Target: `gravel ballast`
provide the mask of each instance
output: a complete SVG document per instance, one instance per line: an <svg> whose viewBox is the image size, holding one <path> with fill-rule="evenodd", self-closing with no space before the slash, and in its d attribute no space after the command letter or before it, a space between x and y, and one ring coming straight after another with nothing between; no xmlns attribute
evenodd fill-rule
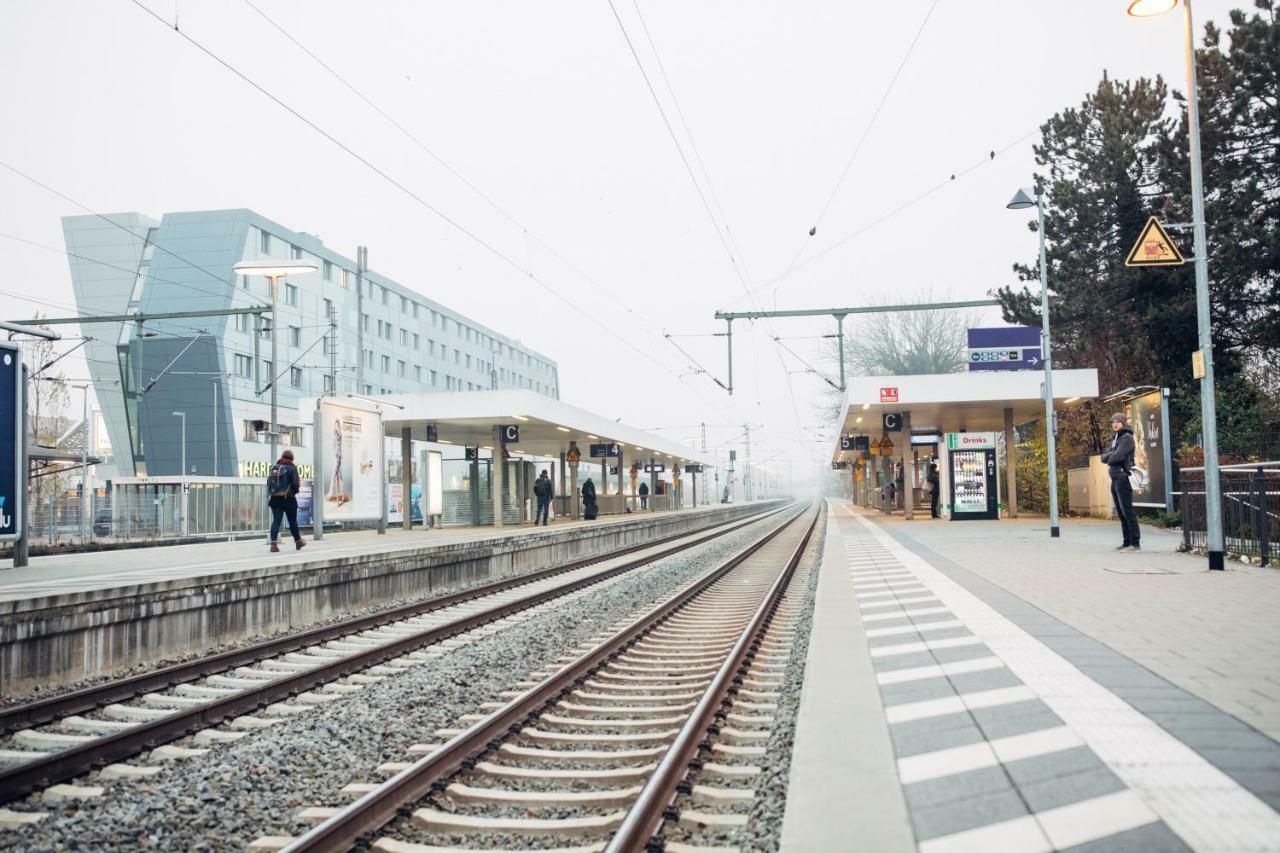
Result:
<svg viewBox="0 0 1280 853"><path fill-rule="evenodd" d="M517 625L471 642L434 660L338 700L285 720L233 743L215 746L208 755L167 765L160 775L138 782L111 781L103 798L60 804L41 802L37 796L14 805L15 809L49 811L51 816L36 826L0 835L0 843L32 850L165 848L197 851L241 850L261 835L298 834L304 827L294 819L301 807L345 805L340 789L351 782L380 782L377 765L390 761L408 761L411 744L437 742L436 729L456 726L459 715L478 712L479 706L640 606L658 600L780 520L775 516L572 598L571 602L554 604ZM92 773L78 784L94 784Z"/></svg>

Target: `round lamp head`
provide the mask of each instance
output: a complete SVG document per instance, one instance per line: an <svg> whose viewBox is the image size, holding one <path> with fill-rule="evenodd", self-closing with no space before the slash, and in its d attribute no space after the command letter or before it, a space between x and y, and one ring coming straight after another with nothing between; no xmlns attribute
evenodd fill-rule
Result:
<svg viewBox="0 0 1280 853"><path fill-rule="evenodd" d="M1127 10L1128 14L1135 17L1151 17L1166 13L1176 7L1178 0L1133 0Z"/></svg>
<svg viewBox="0 0 1280 853"><path fill-rule="evenodd" d="M282 277L291 274L299 274L317 271L318 267L314 262L299 260L261 260L259 261L243 261L236 263L233 267L233 272L239 275L255 275L269 277Z"/></svg>
<svg viewBox="0 0 1280 853"><path fill-rule="evenodd" d="M1036 201L1030 197L1024 189L1019 189L1013 198L1006 205L1007 209L1016 210L1031 208L1036 206Z"/></svg>

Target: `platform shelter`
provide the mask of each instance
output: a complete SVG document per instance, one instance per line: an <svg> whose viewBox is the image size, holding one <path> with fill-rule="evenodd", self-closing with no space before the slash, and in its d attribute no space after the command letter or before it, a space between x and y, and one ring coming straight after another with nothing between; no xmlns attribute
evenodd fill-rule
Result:
<svg viewBox="0 0 1280 853"><path fill-rule="evenodd" d="M385 436L401 440L405 495L411 487L412 441L477 449L470 457L472 485L480 482L479 470L483 462L488 463L494 526L501 527L505 519L529 520L527 507L538 468L548 467L557 490L557 514L580 518L582 513L578 471L593 477L599 509L605 514L639 510L635 488L642 479L649 484L648 509L676 509L684 505L687 488L694 506L699 498L699 472L709 473L716 460L685 445L528 390L499 390L456 394L438 393L387 395L367 399L380 408ZM660 476L669 483L668 494L657 495ZM480 500L479 490L473 486L473 499ZM633 464L637 469L635 482L630 476ZM501 454L504 465L491 462Z"/></svg>
<svg viewBox="0 0 1280 853"><path fill-rule="evenodd" d="M850 376L831 456L832 466L849 476L855 503L891 511L900 506L908 519L922 509L927 517L930 498L923 488L929 462L939 464L939 508L942 516L955 519L1017 517L1015 427L1045 417L1042 371L1014 370L899 376ZM1099 395L1096 369L1053 370L1054 408L1058 409ZM996 445L1002 432L1007 453L1003 485L996 469ZM901 465L903 487L898 487L895 469Z"/></svg>

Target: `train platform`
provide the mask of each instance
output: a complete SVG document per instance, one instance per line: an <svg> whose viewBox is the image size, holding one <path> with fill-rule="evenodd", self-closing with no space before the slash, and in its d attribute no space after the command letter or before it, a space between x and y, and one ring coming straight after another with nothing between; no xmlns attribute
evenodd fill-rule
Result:
<svg viewBox="0 0 1280 853"><path fill-rule="evenodd" d="M238 579L248 574L266 575L292 571L321 562L347 561L354 558L503 541L586 528L599 529L677 513L705 513L720 507L716 506L604 516L592 521L558 519L545 527L528 524L498 528L488 525L405 531L401 525L389 525L384 536L371 529L327 532L319 542L312 539L309 528L303 532L308 545L295 551L286 531L281 534L281 552L271 555L265 538L155 546L37 556L25 567L13 569L11 558L0 560L0 602L27 601L51 596L72 595L143 587L153 590L159 585Z"/></svg>
<svg viewBox="0 0 1280 853"><path fill-rule="evenodd" d="M793 850L843 849L852 837L879 851L1229 851L1280 850L1280 664L1272 653L1274 616L1280 606L1280 573L1242 564L1210 574L1202 557L1176 553L1177 535L1144 528L1142 553L1117 555L1115 524L1064 519L1061 540L1049 540L1046 520L974 522L906 521L832 500L792 763L782 848Z"/></svg>
<svg viewBox="0 0 1280 853"><path fill-rule="evenodd" d="M270 553L263 539L33 557L29 566L17 569L0 567L0 689L20 690L114 672L122 668L194 653L335 618L355 607L376 607L507 578L669 536L687 533L765 509L771 502L717 505L609 516L592 521L559 521L547 526L445 528L440 530L389 528L384 536L373 530L331 533L295 551L285 538L280 553Z"/></svg>

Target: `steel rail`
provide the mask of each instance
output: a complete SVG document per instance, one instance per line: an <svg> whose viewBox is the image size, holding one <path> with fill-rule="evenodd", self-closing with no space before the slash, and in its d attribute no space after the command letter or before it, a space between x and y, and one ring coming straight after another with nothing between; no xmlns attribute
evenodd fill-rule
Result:
<svg viewBox="0 0 1280 853"><path fill-rule="evenodd" d="M587 587L680 552L786 510L785 506L735 523L686 543L679 543L596 574L463 617L450 622L301 672L289 674L252 688L150 721L113 734L105 735L0 772L0 803L12 801L34 790L70 779L96 768L130 756L343 677L490 622ZM653 547L653 543L625 548L622 553ZM617 556L617 552L585 562L590 563ZM661 541L696 535L695 531ZM537 579L527 575L521 583ZM557 568L553 573L558 574L569 569ZM227 669L220 665L216 671Z"/></svg>
<svg viewBox="0 0 1280 853"><path fill-rule="evenodd" d="M605 849L605 853L641 853L655 836L668 814L668 809L677 792L688 793L683 787L691 766L708 731L724 711L724 707L742 679L741 671L759 647L761 639L810 541L820 513L816 511L805 533L729 654L643 788Z"/></svg>
<svg viewBox="0 0 1280 853"><path fill-rule="evenodd" d="M668 597L615 634L466 729L287 845L282 853L347 851L358 839L382 828L406 807L427 795L440 781L449 776L564 692L585 679L592 671L627 648L783 532L805 512L803 508L781 524L721 563L694 583Z"/></svg>
<svg viewBox="0 0 1280 853"><path fill-rule="evenodd" d="M398 621L421 615L589 566L593 564L710 530L727 522L718 522L649 542L634 545L527 574L488 583L426 601L416 602L306 630L300 632L158 669L36 701L0 710L0 735L51 722L62 717L91 711L101 706L199 679L220 671L246 665ZM723 531L727 533L768 516L764 511L751 515Z"/></svg>

